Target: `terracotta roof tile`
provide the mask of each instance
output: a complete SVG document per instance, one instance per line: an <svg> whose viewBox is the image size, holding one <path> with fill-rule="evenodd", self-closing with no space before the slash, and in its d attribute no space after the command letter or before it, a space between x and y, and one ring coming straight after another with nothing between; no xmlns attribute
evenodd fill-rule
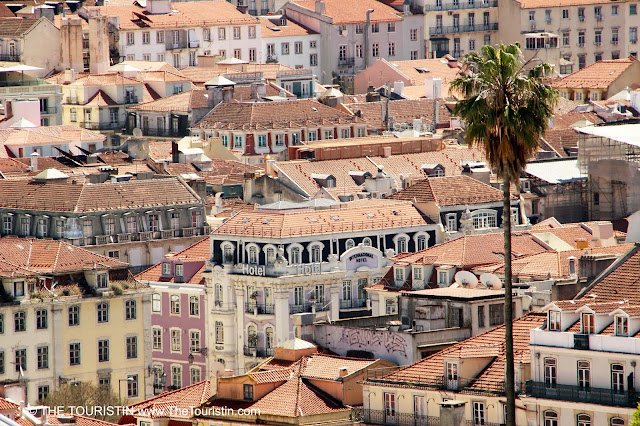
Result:
<svg viewBox="0 0 640 426"><path fill-rule="evenodd" d="M261 25L261 32L262 38L299 36L317 34L316 32L290 20L286 20L286 25L280 25L280 17L272 18L263 16L259 18Z"/></svg>
<svg viewBox="0 0 640 426"><path fill-rule="evenodd" d="M45 126L34 128L19 128L4 129L0 130L0 144L9 147L17 145L35 145L58 144L66 144L72 142L87 141L96 142L103 141L107 138L98 132L70 125L60 125L58 126Z"/></svg>
<svg viewBox="0 0 640 426"><path fill-rule="evenodd" d="M175 111L180 112L190 112L194 109L201 108L207 108L207 92L203 89L194 89L182 93L135 105L127 108L131 110L142 111L165 112Z"/></svg>
<svg viewBox="0 0 640 426"><path fill-rule="evenodd" d="M394 194L388 198L403 200L422 202L434 202L441 207L462 205L479 204L502 202L503 196L502 191L468 176L462 175L456 176L428 178Z"/></svg>
<svg viewBox="0 0 640 426"><path fill-rule="evenodd" d="M374 11L370 16L371 22L393 22L402 20L398 14L398 12L391 7L374 0L324 0L325 8L323 15L331 18L333 24L364 23L366 15L367 9L373 9ZM315 12L315 0L295 0L291 3Z"/></svg>
<svg viewBox="0 0 640 426"><path fill-rule="evenodd" d="M204 285L206 282L203 273L206 267L205 263L210 257L210 241L209 236L205 238L177 253L172 257L186 261L201 261L204 263L200 268L189 280L186 284L197 284ZM175 282L173 276L166 278L162 276L162 262L161 262L140 273L135 277L138 281L153 282Z"/></svg>
<svg viewBox="0 0 640 426"><path fill-rule="evenodd" d="M191 408L198 407L206 401L210 396L210 384L209 380L204 380L174 391L165 392L147 400L130 406L133 411L144 417L160 418L164 417L185 418L191 418L191 415L184 416L183 412L191 413ZM154 408L156 415L148 416L145 413L153 412ZM173 408L171 412L169 410Z"/></svg>
<svg viewBox="0 0 640 426"><path fill-rule="evenodd" d="M389 102L389 115L394 118L394 123L398 124L407 123L413 124L413 119L421 119L424 125L432 125L434 118L434 99L408 99L406 100L395 100ZM385 125L382 118L382 102L367 102L365 103L349 104L348 107L352 112L360 114L364 120L366 120L370 127L381 128ZM437 101L439 115L438 116L438 127L449 127L450 114L443 101Z"/></svg>
<svg viewBox="0 0 640 426"><path fill-rule="evenodd" d="M371 366L377 360L368 360L327 355L319 353L315 353L308 357L303 358L302 367L300 373L304 378L327 380L336 380L340 375L339 370L342 368L347 368L347 374L351 374Z"/></svg>
<svg viewBox="0 0 640 426"><path fill-rule="evenodd" d="M617 302L622 300L626 300L630 303L635 305L640 304L640 254L639 247L635 246L625 255L608 268L608 270L578 295L575 299L584 300L592 300L594 296L598 302Z"/></svg>
<svg viewBox="0 0 640 426"><path fill-rule="evenodd" d="M83 105L87 106L91 106L104 107L108 106L117 105L117 103L110 98L106 93L100 90L95 94Z"/></svg>
<svg viewBox="0 0 640 426"><path fill-rule="evenodd" d="M599 61L560 79L556 80L551 83L552 87L561 88L584 89L606 89L624 72L634 63L638 61L634 58L624 58L620 59ZM599 1L596 3L603 3Z"/></svg>
<svg viewBox="0 0 640 426"><path fill-rule="evenodd" d="M37 210L67 212L84 212L109 210L115 208L138 208L168 205L198 204L202 202L187 185L176 178L133 180L128 182L106 183L97 185L87 184L59 183L34 183L30 181L18 180L0 180L0 207L19 208ZM55 198L50 197L52 193L56 194Z"/></svg>
<svg viewBox="0 0 640 426"><path fill-rule="evenodd" d="M518 1L523 9L542 8L560 7L575 6L590 5L595 4L604 4L603 0L518 0Z"/></svg>
<svg viewBox="0 0 640 426"><path fill-rule="evenodd" d="M193 3L172 3L172 9L176 11L169 14L150 14L145 9L134 4L117 6L100 6L88 7L88 11L99 10L101 15L119 17L119 29L124 30L133 30L143 28L166 28L202 26L221 24L260 24L257 19L241 12L234 6L228 2L210 1Z"/></svg>
<svg viewBox="0 0 640 426"><path fill-rule="evenodd" d="M33 19L26 19L15 17L5 17L0 19L0 36L7 37L19 37L31 29L39 20Z"/></svg>
<svg viewBox="0 0 640 426"><path fill-rule="evenodd" d="M358 118L310 99L302 99L300 100L271 102L231 103L222 103L217 106L209 113L194 127L204 129L233 130L256 130L281 129L307 127L312 124L318 125L347 124L363 122Z"/></svg>

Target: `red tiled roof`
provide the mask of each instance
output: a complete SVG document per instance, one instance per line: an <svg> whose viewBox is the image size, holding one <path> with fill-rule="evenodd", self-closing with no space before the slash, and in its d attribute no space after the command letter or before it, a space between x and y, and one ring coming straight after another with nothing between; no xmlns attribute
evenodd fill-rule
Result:
<svg viewBox="0 0 640 426"><path fill-rule="evenodd" d="M270 212L265 211L244 209L213 231L212 235L239 235L266 236L281 238L299 236L382 229L399 226L419 226L427 223L418 211L408 202L397 201L363 200L327 210Z"/></svg>
<svg viewBox="0 0 640 426"><path fill-rule="evenodd" d="M639 247L636 245L625 255L608 268L603 275L598 278L590 285L576 296L576 302L580 300L592 300L594 296L598 302L617 302L622 300L626 300L630 303L635 305L640 304L640 254Z"/></svg>
<svg viewBox="0 0 640 426"><path fill-rule="evenodd" d="M606 89L624 72L633 64L638 62L634 57L620 59L599 61L575 72L565 77L559 79L552 82L551 86L558 88L585 89Z"/></svg>
<svg viewBox="0 0 640 426"><path fill-rule="evenodd" d="M403 200L422 202L434 202L441 207L463 205L502 202L503 196L502 191L468 176L461 175L456 176L428 178L392 195L388 198ZM516 199L514 195L511 199Z"/></svg>
<svg viewBox="0 0 640 426"><path fill-rule="evenodd" d="M359 118L325 105L315 100L306 99L299 100L268 102L231 103L222 103L218 105L209 113L194 127L204 129L233 130L258 130L281 129L307 127L313 125L324 125L347 124L365 122Z"/></svg>
<svg viewBox="0 0 640 426"><path fill-rule="evenodd" d="M76 272L95 269L120 269L127 268L128 264L112 258L93 253L83 248L74 246L65 242L57 240L48 240L11 237L0 238L0 260L20 268L34 272L59 274Z"/></svg>
<svg viewBox="0 0 640 426"><path fill-rule="evenodd" d="M103 107L108 106L119 105L109 97L106 93L100 90L88 100L85 106L92 106Z"/></svg>
<svg viewBox="0 0 640 426"><path fill-rule="evenodd" d="M19 128L4 129L0 130L0 145L12 146L15 145L34 145L57 144L66 144L70 142L89 141L93 142L100 141L104 141L106 137L100 133L75 126L69 125L62 125L60 126L43 126L35 128Z"/></svg>
<svg viewBox="0 0 640 426"><path fill-rule="evenodd" d="M480 347L484 349L486 355L492 358L478 376L464 379L472 379L467 386L478 391L484 391L498 387L504 382L505 367L504 324L491 330L456 344L416 363L391 373L381 379L393 382L387 386L395 387L405 383L414 385L421 383L436 383L443 374L445 358L455 358L463 354L484 355L476 350ZM546 314L536 312L528 314L513 321L513 339L514 355L516 359L527 361L529 357L530 330L540 327L546 319ZM380 382L376 381L369 384L385 386Z"/></svg>
<svg viewBox="0 0 640 426"><path fill-rule="evenodd" d="M172 111L183 112L190 112L194 109L201 108L207 108L207 103L206 90L202 89L194 89L182 93L139 104L128 108L128 109L139 111L166 112Z"/></svg>
<svg viewBox="0 0 640 426"><path fill-rule="evenodd" d="M298 36L317 34L316 32L290 20L286 20L286 25L280 25L280 18L273 19L273 20L266 16L259 17L261 25L261 32L262 38Z"/></svg>
<svg viewBox="0 0 640 426"><path fill-rule="evenodd" d="M202 201L185 183L176 178L133 180L128 182L110 183L104 183L99 185L64 183L36 183L24 180L0 180L0 207L63 212L80 212L103 211L118 208L138 208L171 205L198 204ZM50 194L57 194L53 198Z"/></svg>
<svg viewBox="0 0 640 426"><path fill-rule="evenodd" d="M210 237L205 237L205 238L177 253L172 257L186 261L205 261L209 259L210 255ZM159 282L175 282L174 277L162 277L162 262L161 262L140 273L135 277L138 281ZM198 284L205 285L205 280L203 273L206 266L204 262L200 269L189 280L186 284Z"/></svg>
<svg viewBox="0 0 640 426"><path fill-rule="evenodd" d="M367 10L371 9L374 11L370 15L370 21L379 23L382 22L394 22L403 20L398 16L398 12L391 7L374 0L324 0L324 10L323 15L329 17L334 25L356 23L364 23L366 19ZM315 12L315 0L295 0L291 3Z"/></svg>
<svg viewBox="0 0 640 426"><path fill-rule="evenodd" d="M174 391L165 392L147 400L130 406L134 413L142 417L149 418L164 418L168 417L181 418L191 418L191 408L198 407L210 397L210 384L209 380L204 380ZM188 414L187 416L182 415L185 410Z"/></svg>
<svg viewBox="0 0 640 426"><path fill-rule="evenodd" d="M376 360L369 360L328 355L319 353L315 353L308 357L303 358L302 368L300 373L303 377L311 379L332 380L336 380L340 375L339 370L342 368L347 368L347 375L368 367L377 362Z"/></svg>
<svg viewBox="0 0 640 426"><path fill-rule="evenodd" d="M432 124L434 120L434 99L407 99L405 100L395 100L389 102L389 115L394 118L394 123L398 124L405 123L409 123L413 124L413 119L420 119L425 124ZM367 122L371 127L380 128L384 127L382 102L367 102L346 105L354 114L359 113ZM437 125L440 127L449 127L450 115L449 111L441 100L437 101L438 115L438 121Z"/></svg>

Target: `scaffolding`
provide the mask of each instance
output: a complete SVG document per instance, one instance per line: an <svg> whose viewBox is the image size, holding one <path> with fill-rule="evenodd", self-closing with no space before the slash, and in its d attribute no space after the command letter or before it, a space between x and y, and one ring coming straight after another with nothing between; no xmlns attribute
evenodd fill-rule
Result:
<svg viewBox="0 0 640 426"><path fill-rule="evenodd" d="M581 173L588 177L587 194L587 205L590 220L613 220L625 217L635 211L640 209L640 172L638 168L640 164L640 124L620 124L593 126L576 129L579 134L578 167Z"/></svg>

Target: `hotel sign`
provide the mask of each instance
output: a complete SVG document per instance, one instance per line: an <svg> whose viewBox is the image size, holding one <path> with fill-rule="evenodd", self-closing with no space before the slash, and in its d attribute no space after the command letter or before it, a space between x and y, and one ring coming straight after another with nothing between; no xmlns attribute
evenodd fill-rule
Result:
<svg viewBox="0 0 640 426"><path fill-rule="evenodd" d="M250 265L244 264L242 267L242 274L246 275L261 276L265 276L265 266L263 265Z"/></svg>
<svg viewBox="0 0 640 426"><path fill-rule="evenodd" d="M372 253L366 252L361 252L350 255L346 260L346 269L351 270L356 269L360 267L365 266L373 269L378 267L378 256Z"/></svg>

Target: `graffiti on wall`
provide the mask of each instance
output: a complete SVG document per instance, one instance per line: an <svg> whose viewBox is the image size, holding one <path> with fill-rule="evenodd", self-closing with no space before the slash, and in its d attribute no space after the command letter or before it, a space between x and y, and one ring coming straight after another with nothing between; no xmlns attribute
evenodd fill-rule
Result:
<svg viewBox="0 0 640 426"><path fill-rule="evenodd" d="M407 344L406 337L395 332L385 331L379 331L366 329L344 328L342 331L341 342L350 346L365 349L376 350L376 347L383 348L389 353L398 353L407 357Z"/></svg>

